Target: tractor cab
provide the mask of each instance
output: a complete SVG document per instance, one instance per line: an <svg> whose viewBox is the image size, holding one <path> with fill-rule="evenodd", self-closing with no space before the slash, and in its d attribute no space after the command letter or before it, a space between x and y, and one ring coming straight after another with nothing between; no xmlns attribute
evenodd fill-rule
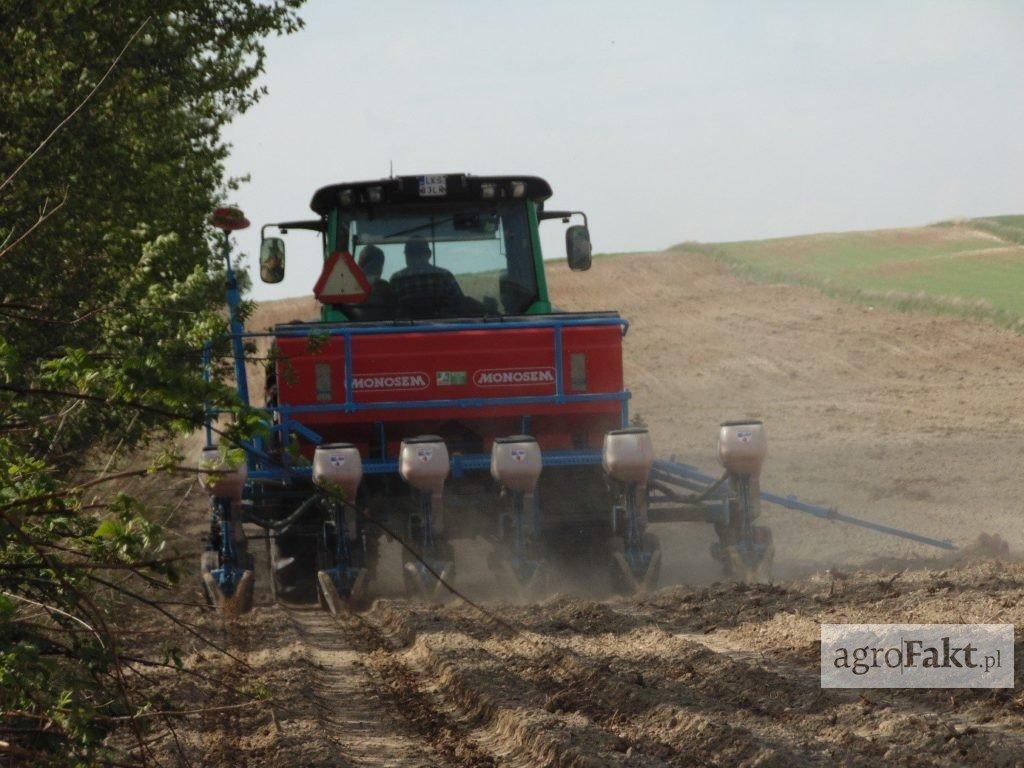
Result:
<svg viewBox="0 0 1024 768"><path fill-rule="evenodd" d="M551 313L537 225L541 220L557 218L567 222L578 212L543 210L552 188L538 177L489 177L455 174L451 175L402 176L375 181L332 185L317 190L310 205L320 218L312 221L283 223L268 227L313 229L322 233L325 264L313 291L322 306L321 320L332 322L494 318ZM261 275L266 282L279 282L284 272L284 241L279 237L264 237L261 252ZM590 267L590 239L585 223L566 230L567 257L573 270Z"/></svg>

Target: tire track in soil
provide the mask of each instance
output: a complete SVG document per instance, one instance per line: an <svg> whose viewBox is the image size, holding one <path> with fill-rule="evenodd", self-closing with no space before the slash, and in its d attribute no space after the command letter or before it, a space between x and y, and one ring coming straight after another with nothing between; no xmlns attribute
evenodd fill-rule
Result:
<svg viewBox="0 0 1024 768"><path fill-rule="evenodd" d="M369 663L395 697L405 716L425 737L430 738L436 750L457 765L534 767L539 766L562 766L576 768L609 764L591 756L598 751L614 753L614 739L602 733L584 719L550 712L543 707L544 697L524 696L522 681L512 681L507 685L495 684L501 675L477 675L471 659L459 654L450 659L435 649L429 632L416 633L409 625L414 613L428 607L415 604L403 604L401 612L380 603L370 611L338 620L364 641ZM488 652L480 641L469 636L445 631L442 636L464 637L478 655L483 655L499 665L505 660Z"/></svg>
<svg viewBox="0 0 1024 768"><path fill-rule="evenodd" d="M332 616L315 607L280 606L278 610L285 616L295 630L315 669L311 695L317 706L316 715L325 738L337 745L339 759L344 758L344 765L365 766L409 766L413 768L442 765L433 746L417 729L410 730L399 717L406 714L404 706L396 706L400 689L387 678L375 680L367 666L367 643Z"/></svg>
<svg viewBox="0 0 1024 768"><path fill-rule="evenodd" d="M777 701L763 702L757 692L741 703L735 704L743 673L725 680L719 672L726 660L715 657L715 672L690 670L694 676L719 680L713 690L697 692L697 687L673 679L670 670L634 665L625 648L610 647L605 655L599 651L605 639L595 637L596 651L527 637L483 639L448 630L435 641L418 640L411 652L421 667L442 683L450 698L461 703L500 698L502 694L514 702L521 721L535 724L534 741L542 739L555 747L540 753L546 764L663 766L668 765L712 765L754 759L770 764L803 765L831 765L835 758L826 745L802 744L804 727L795 722L793 732L775 726L773 719L782 708ZM691 642L691 656L713 655ZM560 732L571 737L560 744L552 737ZM765 687L765 696L774 697L772 686ZM485 666L481 658L490 657L492 661Z"/></svg>
<svg viewBox="0 0 1024 768"><path fill-rule="evenodd" d="M524 722L541 709L564 717L562 724L549 720L549 727L574 728L575 764L828 766L838 763L852 765L1018 764L1009 756L1020 753L1020 735L936 708L912 695L888 697L878 692L821 691L817 672L800 664L777 664L744 650L689 632L664 632L655 621L621 635L614 632L580 633L539 643L525 637L452 629L463 622L452 611L424 612L410 605L409 618L430 624L408 653L414 663L444 683L452 699L482 689L488 698L516 698ZM529 612L544 614L547 607L534 606ZM615 615L608 615L606 628L615 626Z"/></svg>
<svg viewBox="0 0 1024 768"><path fill-rule="evenodd" d="M485 719L511 752L531 751L531 759L516 761L523 765L713 765L754 759L765 764L806 765L832 765L838 752L805 736L806 723L794 722L791 728L779 727L775 720L781 711L776 685L761 686L758 692L738 697L738 690L749 676L731 668L734 662L692 642L686 643L691 659L707 657L700 672L681 660L692 680L677 680L673 670L634 665L626 647L600 651L605 638L595 638L581 649L545 638L491 636L454 630L445 621L439 634L418 637L406 658L443 693L448 705L477 720ZM374 616L409 645L411 631L401 626L405 618L385 609ZM740 674L721 675L724 664ZM804 716L813 711L813 705L798 708ZM854 759L851 764L871 765L871 761ZM696 686L692 678L708 679ZM506 720L517 720L510 731Z"/></svg>
<svg viewBox="0 0 1024 768"><path fill-rule="evenodd" d="M489 689L514 689L522 710L546 713L547 728L572 732L572 748L562 752L574 764L650 766L729 764L755 758L765 764L806 765L832 765L834 757L821 750L796 745L790 734L759 727L744 709L770 720L774 713L758 701L758 693L739 706L739 712L728 710L727 702L734 698L738 680L713 692L697 694L686 686L675 682L662 669L636 668L620 671L629 662L611 649L606 658L595 658L560 645L541 649L529 641L475 643L465 635L451 635L441 650L419 642L417 649L427 667L436 670L453 692L462 695L480 685L480 678L464 668L474 662L473 645L503 662L498 669L488 670ZM554 758L550 764L565 764Z"/></svg>
<svg viewBox="0 0 1024 768"><path fill-rule="evenodd" d="M582 643L572 642L573 649L559 664L556 685L549 687L552 706L576 710L633 745L635 756L672 765L715 765L744 764L826 766L841 762L852 765L872 765L871 761L813 738L808 731L820 709L828 709L831 703L820 691L805 689L778 675L739 662L697 643L656 633L649 638L627 637L621 646L598 636ZM670 663L657 657L670 649ZM544 675L536 681L544 685Z"/></svg>
<svg viewBox="0 0 1024 768"><path fill-rule="evenodd" d="M240 768L248 768L248 762L243 756L238 763L239 756L244 754L240 747L243 734L237 712L228 710L211 712L202 715L200 731L205 736L200 741L201 765L236 765ZM230 648L244 655L249 647L249 634L246 627L242 624L219 618L216 625L216 639L222 648ZM217 669L213 679L217 689L222 690L231 684L232 669L228 660L220 659L217 664Z"/></svg>
<svg viewBox="0 0 1024 768"><path fill-rule="evenodd" d="M302 694L291 696L291 725L305 723L305 734L278 749L275 766L405 765L420 766L633 766L746 765L800 767L835 765L1014 765L1023 740L1004 722L989 724L970 709L986 703L968 693L959 707L912 693L821 691L814 659L805 653L759 654L746 637L740 609L771 598L789 607L800 606L798 586L789 589L707 590L691 594L675 588L649 598L613 603L563 599L527 606L498 605L493 608L526 632L513 634L484 620L464 605L440 607L402 601L378 601L369 611L337 619L314 608L270 607L250 627L241 621L227 640L252 663L272 659L277 673L293 675ZM224 742L209 747L210 764L240 766L226 755L238 747L250 766L267 764L247 749L246 722L212 714L209 731ZM710 637L699 631L705 618L728 626ZM849 591L855 604L876 594L866 587ZM695 600L703 620L678 609Z"/></svg>

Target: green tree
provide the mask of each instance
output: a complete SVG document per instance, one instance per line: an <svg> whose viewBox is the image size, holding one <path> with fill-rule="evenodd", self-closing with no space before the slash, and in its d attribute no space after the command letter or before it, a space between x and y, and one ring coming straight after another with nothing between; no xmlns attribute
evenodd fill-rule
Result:
<svg viewBox="0 0 1024 768"><path fill-rule="evenodd" d="M137 500L115 495L99 503L86 496L112 479L105 458L116 444L123 450L197 425L204 399L232 405L230 392L200 376L199 357L205 340L223 333L223 273L205 217L235 186L225 175L222 127L259 100L265 36L299 30L299 0L125 0L114 4L87 0L0 0L0 72L0 302L0 764L86 765L125 760L102 745L112 729L132 720L142 703L135 698L109 614L109 596L177 578L176 561L165 554L163 536ZM177 457L165 456L153 470L169 472Z"/></svg>

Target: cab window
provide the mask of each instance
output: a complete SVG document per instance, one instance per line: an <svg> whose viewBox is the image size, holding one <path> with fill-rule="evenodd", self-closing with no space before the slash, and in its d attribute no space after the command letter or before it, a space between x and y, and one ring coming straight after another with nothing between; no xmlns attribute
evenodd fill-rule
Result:
<svg viewBox="0 0 1024 768"><path fill-rule="evenodd" d="M422 205L360 211L344 211L340 213L339 246L351 252L377 290L363 311L339 307L348 314L374 314L370 319L453 316L458 317L521 315L537 299L537 276L526 208L522 200L486 205L478 203L438 206Z"/></svg>

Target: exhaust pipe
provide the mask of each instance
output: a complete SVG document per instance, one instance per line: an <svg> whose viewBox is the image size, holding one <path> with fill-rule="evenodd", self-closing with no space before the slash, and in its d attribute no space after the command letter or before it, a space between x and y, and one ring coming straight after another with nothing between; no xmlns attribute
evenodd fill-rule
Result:
<svg viewBox="0 0 1024 768"><path fill-rule="evenodd" d="M211 524L207 545L201 560L201 573L208 599L223 615L236 616L249 611L252 607L254 582L252 569L244 567L248 562L244 536L236 535L242 533L239 521L234 520L233 512L240 502L247 477L247 465L245 460L231 459L216 446L206 446L201 452L199 466L204 472L200 474L200 484L211 498Z"/></svg>

